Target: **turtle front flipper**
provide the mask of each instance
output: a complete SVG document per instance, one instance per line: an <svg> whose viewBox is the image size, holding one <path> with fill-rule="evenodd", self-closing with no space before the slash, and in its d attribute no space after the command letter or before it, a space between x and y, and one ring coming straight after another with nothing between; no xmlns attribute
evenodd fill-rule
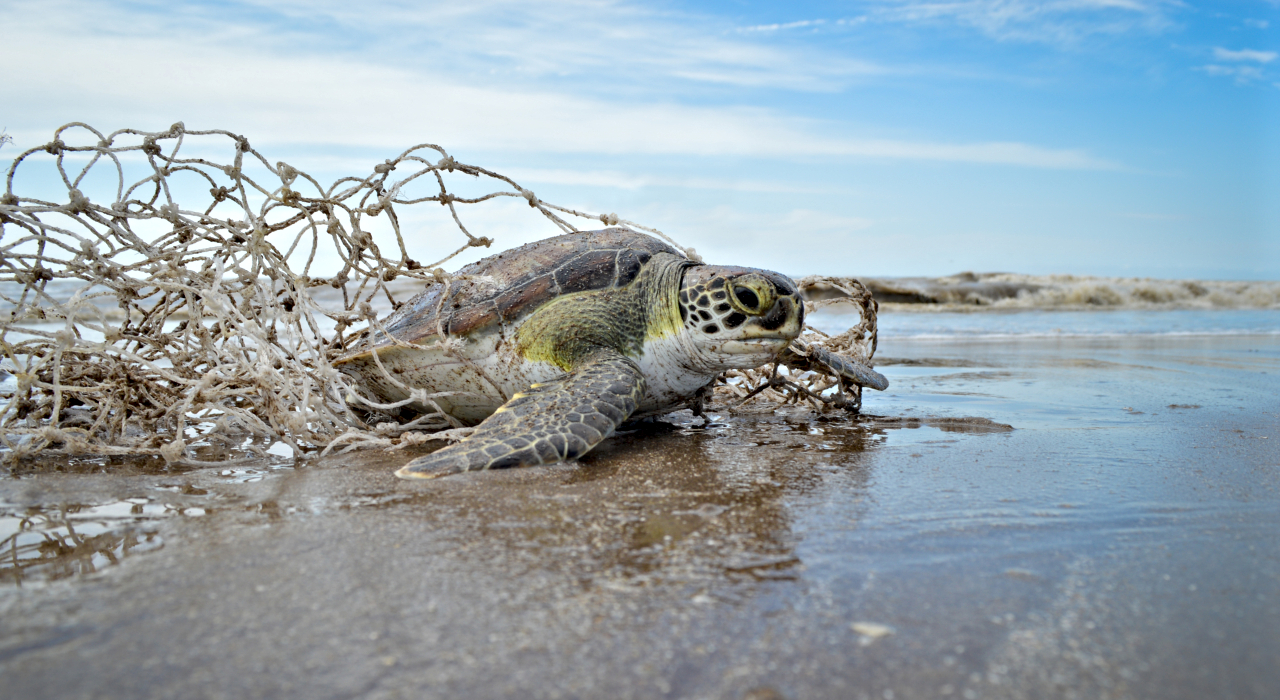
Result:
<svg viewBox="0 0 1280 700"><path fill-rule="evenodd" d="M395 472L401 478L435 478L463 472L498 468L530 466L569 460L583 455L612 434L636 408L645 391L645 381L636 363L614 350L603 348L587 357L562 379L535 385L515 396L479 425L467 439L414 460Z"/></svg>
<svg viewBox="0 0 1280 700"><path fill-rule="evenodd" d="M819 346L796 340L779 354L778 361L789 367L802 371L815 371L835 374L856 385L883 391L889 387L888 379L870 367L851 358L831 352Z"/></svg>

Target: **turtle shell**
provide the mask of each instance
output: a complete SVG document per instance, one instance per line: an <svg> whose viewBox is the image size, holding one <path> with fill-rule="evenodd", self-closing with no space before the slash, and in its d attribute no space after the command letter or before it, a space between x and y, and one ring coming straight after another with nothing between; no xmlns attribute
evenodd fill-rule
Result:
<svg viewBox="0 0 1280 700"><path fill-rule="evenodd" d="M608 228L603 230L571 233L531 243L481 260L461 268L448 286L447 297L440 303L446 284L434 283L387 318L384 326L391 335L403 342L417 343L433 336L442 328L449 337L469 336L497 324L510 324L562 294L622 287L631 282L654 254L663 253L684 257L677 250L653 237L623 228ZM361 353L389 344L388 339L378 333Z"/></svg>

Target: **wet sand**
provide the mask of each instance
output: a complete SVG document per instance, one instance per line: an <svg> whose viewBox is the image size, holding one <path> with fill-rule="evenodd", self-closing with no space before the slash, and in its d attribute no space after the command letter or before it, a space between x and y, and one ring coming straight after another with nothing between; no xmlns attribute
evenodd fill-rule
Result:
<svg viewBox="0 0 1280 700"><path fill-rule="evenodd" d="M863 417L820 416L801 410L727 415L701 430L686 415L621 434L574 465L476 474L424 484L392 478L404 454L363 453L308 463L164 473L135 464L24 467L0 481L0 639L0 696L18 698L792 698L1273 698L1280 681L1280 341L1273 335L881 342L879 369L894 383L887 393L868 392Z"/></svg>

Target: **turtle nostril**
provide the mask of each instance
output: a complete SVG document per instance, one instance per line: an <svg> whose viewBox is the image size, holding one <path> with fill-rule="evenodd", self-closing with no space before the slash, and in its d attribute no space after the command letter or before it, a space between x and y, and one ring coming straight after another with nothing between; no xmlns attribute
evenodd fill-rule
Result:
<svg viewBox="0 0 1280 700"><path fill-rule="evenodd" d="M785 324L790 313L790 307L789 298L783 297L778 300L763 318L759 322L761 327L767 330L776 330Z"/></svg>
<svg viewBox="0 0 1280 700"><path fill-rule="evenodd" d="M745 287L739 286L735 286L733 290L733 294L742 305L748 310L755 311L759 311L759 297L752 291Z"/></svg>

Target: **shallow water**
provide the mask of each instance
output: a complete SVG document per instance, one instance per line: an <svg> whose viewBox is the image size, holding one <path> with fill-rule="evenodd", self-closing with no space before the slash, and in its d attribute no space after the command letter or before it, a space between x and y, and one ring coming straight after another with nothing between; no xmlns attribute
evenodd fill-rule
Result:
<svg viewBox="0 0 1280 700"><path fill-rule="evenodd" d="M801 410L728 415L701 429L686 413L618 435L575 465L467 475L426 484L397 481L390 474L408 455L363 453L290 466L283 462L173 473L148 463L77 462L26 466L0 484L0 555L0 674L14 697L596 697L799 698L1032 697L1271 698L1280 678L1280 338L1270 333L1033 333L1040 321L1023 317L1023 334L968 333L969 315L939 313L918 323L953 330L913 336L891 330L901 317L884 314L879 355L890 391L867 392L864 417L820 416Z"/></svg>

